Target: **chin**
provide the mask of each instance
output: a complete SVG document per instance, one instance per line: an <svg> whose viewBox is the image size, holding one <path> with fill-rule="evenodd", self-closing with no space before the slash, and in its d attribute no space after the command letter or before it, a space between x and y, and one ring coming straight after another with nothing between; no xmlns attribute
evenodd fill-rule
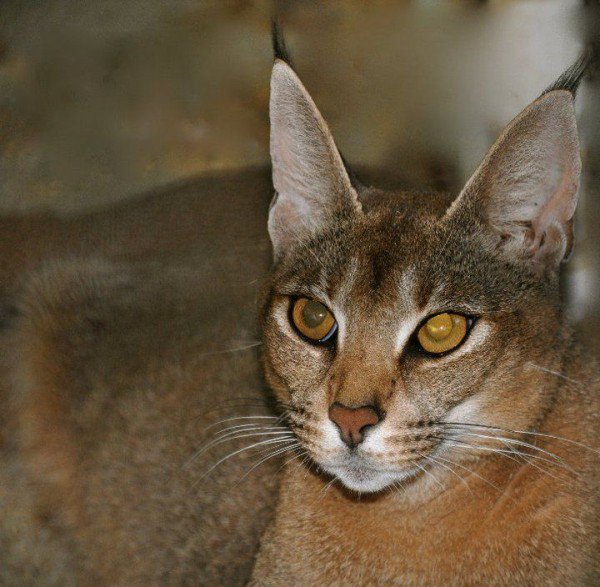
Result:
<svg viewBox="0 0 600 587"><path fill-rule="evenodd" d="M340 481L343 486L352 491L359 493L375 493L390 487L395 483L403 480L413 475L410 471L401 472L391 471L380 471L366 467L322 467L325 471Z"/></svg>

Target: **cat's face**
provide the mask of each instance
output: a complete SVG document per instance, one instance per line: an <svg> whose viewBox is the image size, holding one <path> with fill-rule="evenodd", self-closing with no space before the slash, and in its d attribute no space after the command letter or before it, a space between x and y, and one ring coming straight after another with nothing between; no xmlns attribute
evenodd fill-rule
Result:
<svg viewBox="0 0 600 587"><path fill-rule="evenodd" d="M326 126L300 82L286 64L277 61L272 82L272 150L276 197L268 223L277 259L263 306L264 361L267 378L281 401L288 406L289 424L311 459L353 491L377 491L437 465L448 468L471 455L468 434L484 434L486 425L522 430L533 424L542 414L553 390L542 382L543 369L553 368L562 330L557 293L557 266L571 245L571 222L580 169L570 94L556 91L539 99L509 127L455 202L443 195L384 194L373 189L352 187ZM551 118L552 130L545 128Z"/></svg>

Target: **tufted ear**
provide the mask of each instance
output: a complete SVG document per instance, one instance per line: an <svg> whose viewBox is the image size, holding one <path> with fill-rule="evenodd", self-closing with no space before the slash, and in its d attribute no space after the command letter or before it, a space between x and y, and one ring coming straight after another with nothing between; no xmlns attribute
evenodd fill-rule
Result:
<svg viewBox="0 0 600 587"><path fill-rule="evenodd" d="M573 237L573 217L576 205L581 165L574 107L574 93L566 89L551 89L531 104L507 126L447 213L451 217L466 214L466 218L476 216L498 242L511 256L523 258L536 264L540 269L555 268L571 252Z"/></svg>
<svg viewBox="0 0 600 587"><path fill-rule="evenodd" d="M348 174L328 128L316 106L292 68L281 59L276 59L271 76L270 117L271 126L270 145L273 173L273 182L276 193L269 214L269 231L276 258L282 255L290 246L307 238L314 233L335 223L341 217L360 212L360 206L356 192L352 186Z"/></svg>

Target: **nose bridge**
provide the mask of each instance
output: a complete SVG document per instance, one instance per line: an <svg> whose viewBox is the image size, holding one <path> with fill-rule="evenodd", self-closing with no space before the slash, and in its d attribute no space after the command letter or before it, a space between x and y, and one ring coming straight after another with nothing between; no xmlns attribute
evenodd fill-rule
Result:
<svg viewBox="0 0 600 587"><path fill-rule="evenodd" d="M352 345L345 348L343 354L339 359L333 383L333 391L330 403L337 403L349 407L358 407L368 405L381 406L394 384L394 364L391 349L385 349L380 345L373 344L372 337L362 336L355 341Z"/></svg>

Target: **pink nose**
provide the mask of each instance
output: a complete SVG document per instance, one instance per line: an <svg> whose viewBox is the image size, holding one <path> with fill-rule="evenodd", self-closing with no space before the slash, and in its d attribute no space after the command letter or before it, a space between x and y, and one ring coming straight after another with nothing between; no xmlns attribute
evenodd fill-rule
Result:
<svg viewBox="0 0 600 587"><path fill-rule="evenodd" d="M330 407L329 414L330 420L336 424L339 429L342 440L351 448L355 447L364 440L364 432L367 427L376 425L381 420L376 410L370 406L364 406L356 408L349 408L337 402Z"/></svg>

